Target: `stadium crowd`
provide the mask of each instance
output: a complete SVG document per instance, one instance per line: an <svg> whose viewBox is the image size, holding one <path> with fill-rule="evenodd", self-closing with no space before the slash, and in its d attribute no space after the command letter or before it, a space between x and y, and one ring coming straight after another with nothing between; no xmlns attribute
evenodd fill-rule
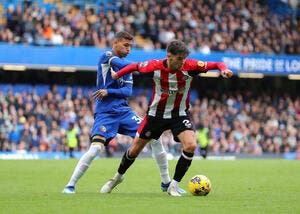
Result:
<svg viewBox="0 0 300 214"><path fill-rule="evenodd" d="M122 0L120 1L110 1L106 4L102 3L93 7L63 4L59 1L51 1L59 3L46 7L35 4L30 4L31 0L19 5L10 4L5 7L0 8L0 42L15 43L21 43L35 45L96 46L102 48L110 47L115 31L125 30L136 36L136 47L150 50L164 48L167 42L174 38L180 39L187 43L192 51L199 51L206 54L214 51L243 53L294 54L300 54L299 34L300 24L300 18L298 1L292 0L287 1L292 5L290 12L272 13L268 1L212 0L176 0L160 1L150 0L146 1L138 0Z"/></svg>
<svg viewBox="0 0 300 214"><path fill-rule="evenodd" d="M203 127L209 128L209 154L249 154L260 155L264 153L271 154L283 154L300 150L300 99L299 95L293 98L287 94L282 95L265 93L259 94L249 91L231 93L225 96L215 91L213 96L202 96L195 100L191 109L191 117L198 131ZM78 146L74 149L83 152L88 148L90 141L89 136L93 122L93 103L89 98L91 91L85 94L79 86L75 91L69 86L63 93L58 91L59 86L54 86L42 95L38 95L36 89L14 92L11 88L7 91L0 91L0 151L15 151L19 150L47 152L61 151L68 152L67 135L70 124L74 123L77 130L77 140ZM138 94L130 100L131 107L140 115L144 117L148 102L148 94L143 92ZM131 138L120 135L111 141L109 149L110 153L123 152L130 146ZM164 132L161 139L167 151L172 154L176 155L180 154L180 144L175 142L170 132ZM146 147L145 152L150 148Z"/></svg>

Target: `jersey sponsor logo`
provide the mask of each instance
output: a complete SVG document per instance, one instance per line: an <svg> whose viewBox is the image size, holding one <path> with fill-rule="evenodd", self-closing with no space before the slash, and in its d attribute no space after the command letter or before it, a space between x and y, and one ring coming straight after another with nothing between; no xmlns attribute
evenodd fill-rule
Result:
<svg viewBox="0 0 300 214"><path fill-rule="evenodd" d="M105 126L101 126L99 127L100 131L105 132L106 132L106 127Z"/></svg>
<svg viewBox="0 0 300 214"><path fill-rule="evenodd" d="M126 82L123 78L124 77L122 77L118 79L119 82L121 87L123 87L124 86Z"/></svg>
<svg viewBox="0 0 300 214"><path fill-rule="evenodd" d="M180 93L184 93L184 87L183 89L175 90L171 90L161 89L161 92L167 94L173 94Z"/></svg>
<svg viewBox="0 0 300 214"><path fill-rule="evenodd" d="M197 63L200 68L201 66L201 68L205 66L205 62L201 61L198 61Z"/></svg>

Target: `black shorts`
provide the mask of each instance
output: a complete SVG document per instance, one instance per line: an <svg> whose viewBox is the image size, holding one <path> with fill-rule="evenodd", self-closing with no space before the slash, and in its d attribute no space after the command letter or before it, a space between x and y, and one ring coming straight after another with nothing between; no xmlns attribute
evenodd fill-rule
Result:
<svg viewBox="0 0 300 214"><path fill-rule="evenodd" d="M188 116L184 116L172 119L168 119L158 118L151 116L147 115L144 119L140 125L138 130L139 136L142 139L157 139L161 136L163 132L167 130L171 130L172 133L175 141L179 142L179 140L177 137L180 133L186 130L194 130L193 124L191 122L189 117Z"/></svg>

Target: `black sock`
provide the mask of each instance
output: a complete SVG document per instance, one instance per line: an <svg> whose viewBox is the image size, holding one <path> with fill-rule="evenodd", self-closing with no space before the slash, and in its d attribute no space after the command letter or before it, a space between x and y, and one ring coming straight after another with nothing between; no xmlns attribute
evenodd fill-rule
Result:
<svg viewBox="0 0 300 214"><path fill-rule="evenodd" d="M193 157L194 153L190 153L183 151L177 163L174 176L173 179L176 181L180 182L183 177L187 171L189 167L191 164Z"/></svg>
<svg viewBox="0 0 300 214"><path fill-rule="evenodd" d="M122 158L121 162L118 169L118 173L123 174L124 174L127 170L133 163L135 161L136 157L132 157L128 155L129 151L128 149L124 154Z"/></svg>

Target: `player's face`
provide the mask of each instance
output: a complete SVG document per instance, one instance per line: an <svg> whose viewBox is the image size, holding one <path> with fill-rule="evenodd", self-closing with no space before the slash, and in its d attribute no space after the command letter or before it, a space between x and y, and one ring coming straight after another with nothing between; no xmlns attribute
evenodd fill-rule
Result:
<svg viewBox="0 0 300 214"><path fill-rule="evenodd" d="M172 70L180 70L182 67L184 63L187 56L186 54L178 54L174 55L170 53L168 53L167 56L167 60L169 69Z"/></svg>
<svg viewBox="0 0 300 214"><path fill-rule="evenodd" d="M123 58L121 57L126 57L129 53L133 44L133 41L132 40L122 39L121 40L117 40L114 42L114 46L113 49L116 54L120 57Z"/></svg>

